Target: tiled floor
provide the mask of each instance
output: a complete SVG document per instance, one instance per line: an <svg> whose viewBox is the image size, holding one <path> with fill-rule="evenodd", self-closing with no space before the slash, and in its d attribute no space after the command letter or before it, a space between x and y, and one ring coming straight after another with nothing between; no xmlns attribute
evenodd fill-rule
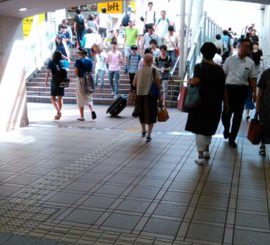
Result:
<svg viewBox="0 0 270 245"><path fill-rule="evenodd" d="M77 110L72 106L65 106L62 120L58 122L50 121L53 116L50 105L29 104L30 127L0 135L0 244L16 245L41 244L51 245L62 244L116 244L120 245L133 244L154 244L158 245L173 244L212 244L259 245L270 244L269 204L270 200L270 172L269 157L261 158L258 154L258 147L251 145L245 138L247 124L243 121L243 126L238 139L239 150L231 150L221 136L221 127L212 141L211 158L207 166L201 167L193 163L196 154L193 136L184 131L186 115L175 110L170 110L170 121L156 125L152 143L146 144L140 136L138 120L130 117L131 108L127 108L119 118L112 119L105 115L106 107L97 107L98 118L96 122L91 121L88 114L86 122L76 122Z"/></svg>

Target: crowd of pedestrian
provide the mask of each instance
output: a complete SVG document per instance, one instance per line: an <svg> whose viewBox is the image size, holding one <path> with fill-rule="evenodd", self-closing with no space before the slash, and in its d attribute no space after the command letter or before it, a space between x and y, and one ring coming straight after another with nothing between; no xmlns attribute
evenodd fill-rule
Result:
<svg viewBox="0 0 270 245"><path fill-rule="evenodd" d="M111 32L108 28L109 20L104 8L99 16L89 16L85 19L77 9L74 21L74 31L77 38L78 58L75 63L75 74L78 78L76 93L80 116L79 121L84 121L84 105L88 106L93 119L97 118L93 106L93 93L96 87L100 84L101 91L104 87L104 77L107 72L112 93L116 100L119 96L119 83L121 79L120 68L124 67L125 73L129 74L130 88L137 96L135 108L140 120L142 131L142 136L146 137L146 141L150 143L152 129L157 119L158 107L165 107L168 84L170 77L170 72L176 61L179 51L178 47L180 41L173 24L166 15L166 10L161 11L160 16L153 8L153 3L149 2L145 15L136 21L130 6L123 15L121 25L124 35L124 48L123 53L119 50L117 37L120 32L116 31L111 35L110 50L106 49L105 40ZM259 47L259 39L256 33L255 26L251 25L240 37L229 28L216 36L215 43L206 43L200 48L203 58L201 62L195 66L193 78L189 80L190 87L198 87L200 102L196 107L189 111L186 127L186 130L195 133L198 156L195 163L204 164L210 157L210 151L211 137L215 134L221 118L224 129L223 135L228 141L228 145L233 148L237 148L237 137L241 124L244 109L247 109L246 119L250 120L250 110L254 109L257 101L256 115L260 116L263 127L262 139L260 149L260 154L265 156L265 144L270 144L270 69L265 70L260 77L262 56L263 54ZM69 60L69 49L72 45L72 34L67 21L63 21L59 28L59 33L56 38L56 50L52 59L47 66L53 75L51 89L52 102L57 112L55 120L61 119L62 97L64 93L63 88L57 87L57 71L61 70L61 59ZM92 86L92 90L86 93L81 87L88 82ZM160 92L154 93L153 85ZM49 71L45 82L48 84ZM95 76L91 77L94 71Z"/></svg>

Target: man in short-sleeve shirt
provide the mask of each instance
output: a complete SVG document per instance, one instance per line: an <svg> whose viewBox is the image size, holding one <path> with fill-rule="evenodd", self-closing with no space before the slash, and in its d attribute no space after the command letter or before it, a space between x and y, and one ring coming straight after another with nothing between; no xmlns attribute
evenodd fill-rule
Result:
<svg viewBox="0 0 270 245"><path fill-rule="evenodd" d="M235 142L241 123L244 106L247 98L248 90L248 86L251 85L253 92L253 97L254 103L256 100L256 80L257 72L256 74L255 63L248 57L251 47L251 42L247 39L242 39L240 43L237 55L232 56L227 59L223 67L226 77L225 101L224 105L225 105L222 117L222 122L224 126L224 137L225 139L229 138L229 146L233 148L237 148L237 144ZM231 119L233 113L232 127L231 124Z"/></svg>

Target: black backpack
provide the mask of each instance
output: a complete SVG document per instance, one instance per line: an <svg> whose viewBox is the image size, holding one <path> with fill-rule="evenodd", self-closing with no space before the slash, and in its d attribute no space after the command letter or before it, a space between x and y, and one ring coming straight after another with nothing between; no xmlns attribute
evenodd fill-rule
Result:
<svg viewBox="0 0 270 245"><path fill-rule="evenodd" d="M122 20L122 26L127 27L130 20L130 15L126 12Z"/></svg>

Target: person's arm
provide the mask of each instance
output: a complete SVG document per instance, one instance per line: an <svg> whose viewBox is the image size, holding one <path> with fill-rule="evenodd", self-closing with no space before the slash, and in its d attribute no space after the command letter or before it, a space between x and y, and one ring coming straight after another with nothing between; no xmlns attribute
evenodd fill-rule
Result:
<svg viewBox="0 0 270 245"><path fill-rule="evenodd" d="M79 72L77 67L75 67L74 72L77 77L79 77Z"/></svg>
<svg viewBox="0 0 270 245"><path fill-rule="evenodd" d="M260 113L261 111L261 107L262 93L263 93L262 88L258 88L258 90L256 91L258 91L257 95L256 108L256 113Z"/></svg>
<svg viewBox="0 0 270 245"><path fill-rule="evenodd" d="M197 64L194 69L194 74L193 78L189 79L188 83L194 86L198 86L201 82L201 78L200 80L201 74L201 64Z"/></svg>
<svg viewBox="0 0 270 245"><path fill-rule="evenodd" d="M136 73L132 83L133 83L133 86L136 87L137 85L137 73Z"/></svg>
<svg viewBox="0 0 270 245"><path fill-rule="evenodd" d="M255 63L253 62L250 73L250 84L252 88L253 92L253 101L256 102L257 93L256 89L257 91L257 73L255 65Z"/></svg>
<svg viewBox="0 0 270 245"><path fill-rule="evenodd" d="M48 86L48 81L50 74L50 70L47 70L45 81L45 85Z"/></svg>

